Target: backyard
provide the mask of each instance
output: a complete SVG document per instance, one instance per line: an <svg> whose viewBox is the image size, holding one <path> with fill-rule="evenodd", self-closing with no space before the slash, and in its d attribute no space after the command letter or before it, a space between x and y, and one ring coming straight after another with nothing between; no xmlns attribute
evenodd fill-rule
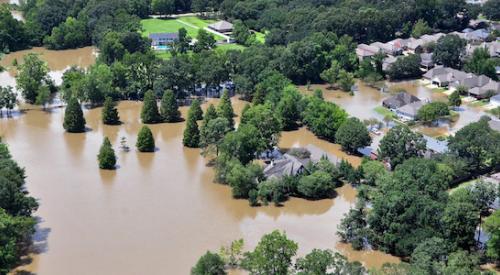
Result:
<svg viewBox="0 0 500 275"><path fill-rule="evenodd" d="M141 23L143 30L142 32L143 36L147 36L151 33L176 33L181 28L185 28L190 36L194 38L196 37L199 29L205 28L216 20L206 20L193 16L189 17L184 17L168 19L161 19L153 18L141 20ZM225 40L223 36L211 33L217 41Z"/></svg>

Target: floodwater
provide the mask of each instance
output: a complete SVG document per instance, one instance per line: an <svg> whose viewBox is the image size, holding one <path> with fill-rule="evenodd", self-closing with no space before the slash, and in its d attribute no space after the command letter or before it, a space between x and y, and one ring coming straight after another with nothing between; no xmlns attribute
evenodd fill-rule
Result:
<svg viewBox="0 0 500 275"><path fill-rule="evenodd" d="M321 89L326 100L333 102L345 109L350 115L360 118L361 120L375 118L382 121L384 116L375 111L376 107L382 106L382 102L385 98L389 97L398 91L404 90L422 100L447 102L447 96L442 92L437 92L424 86L418 81L386 82L389 92L382 92L378 89L370 87L361 81L357 81L358 91L351 96L349 93L337 90L329 90L327 85L312 85L308 91L305 86L299 86L299 89L306 94L311 94L316 89ZM481 116L486 114L482 108L465 104L457 109L459 115L456 121L441 121L437 127L421 126L416 128L421 132L434 137L452 134L468 124L479 120Z"/></svg>
<svg viewBox="0 0 500 275"><path fill-rule="evenodd" d="M285 230L289 238L299 243L299 255L304 255L314 248L333 249L341 252L353 260L359 260L370 267L380 266L385 262L397 262L398 258L376 251L353 252L348 245L341 245L335 231L342 217L355 202L356 192L349 184L338 189L338 196L334 199L315 201L292 198L282 207L271 206L251 208L247 201L232 199L229 187L213 183L214 172L197 150L182 147L182 133L186 123L151 125L158 149L155 153L138 153L134 147L140 124L139 118L141 103L128 101L119 103L120 116L124 124L117 126L105 126L101 124L100 109L85 110L87 125L91 130L82 134L67 134L62 128L63 108L49 111L31 110L13 118L0 120L0 134L21 166L26 167L28 191L40 201L40 208L35 214L40 220L35 238L35 251L31 256L31 261L18 269L40 274L187 274L198 258L207 250L216 250L236 239L245 238L247 249L252 249L263 235L275 229ZM284 148L312 143L333 154L339 153L336 146L317 139L305 129L283 133L281 144ZM115 171L102 171L98 169L96 156L104 136L109 137L117 153L119 168ZM132 150L126 154L118 149L121 137L125 137ZM240 112L244 104L240 100L232 99L236 112ZM183 117L187 110L182 108Z"/></svg>
<svg viewBox="0 0 500 275"><path fill-rule="evenodd" d="M0 65L8 69L3 72L0 72L0 85L4 87L8 85L14 87L16 86L15 78L17 71L12 65L15 59L20 64L22 64L24 56L30 53L39 54L41 59L46 62L50 71L49 75L55 82L59 86L62 82L62 74L73 65L83 68L86 68L95 63L96 55L96 49L93 47L86 47L77 49L63 50L50 50L40 47L36 47L31 49L15 52L5 55L0 61Z"/></svg>

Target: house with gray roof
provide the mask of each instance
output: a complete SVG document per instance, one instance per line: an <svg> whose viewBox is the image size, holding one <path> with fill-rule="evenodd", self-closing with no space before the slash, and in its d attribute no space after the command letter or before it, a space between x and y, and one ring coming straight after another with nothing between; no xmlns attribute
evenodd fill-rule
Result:
<svg viewBox="0 0 500 275"><path fill-rule="evenodd" d="M448 150L448 141L444 140L440 140L424 135L423 136L424 140L425 138L427 151L424 155L429 158L433 155L446 153Z"/></svg>
<svg viewBox="0 0 500 275"><path fill-rule="evenodd" d="M279 179L285 176L296 176L301 174L306 170L305 165L311 160L307 159L299 159L299 158L289 154L284 154L282 158L277 160L271 161L271 163L265 167L263 172L267 179L275 178Z"/></svg>
<svg viewBox="0 0 500 275"><path fill-rule="evenodd" d="M456 80L449 84L449 87L456 88L460 86L462 86L466 87L470 89L477 87L482 87L489 83L492 80L488 77L484 75L482 75L478 76L473 74L470 74L466 77L468 78Z"/></svg>
<svg viewBox="0 0 500 275"><path fill-rule="evenodd" d="M430 70L423 75L423 78L429 80L431 83L440 87L447 87L451 83L458 81L462 81L472 75L461 71L446 67L435 67L434 69Z"/></svg>
<svg viewBox="0 0 500 275"><path fill-rule="evenodd" d="M383 99L382 105L387 108L393 110L395 110L405 105L420 101L421 100L417 97L412 95L406 92L401 92L399 93L384 100Z"/></svg>
<svg viewBox="0 0 500 275"><path fill-rule="evenodd" d="M416 120L418 112L425 104L423 101L417 101L412 103L408 104L396 109L395 112L396 114L401 120L406 121Z"/></svg>
<svg viewBox="0 0 500 275"><path fill-rule="evenodd" d="M229 22L222 20L209 25L208 24L208 28L221 33L228 33L232 32L233 28L233 24Z"/></svg>
<svg viewBox="0 0 500 275"><path fill-rule="evenodd" d="M374 46L369 45L365 44L359 44L356 49L356 54L360 62L367 58L369 58L379 53L380 49Z"/></svg>
<svg viewBox="0 0 500 275"><path fill-rule="evenodd" d="M162 49L160 50L168 49L169 45L170 45L177 40L178 40L178 33L152 33L148 35L151 40L151 46L155 49Z"/></svg>
<svg viewBox="0 0 500 275"><path fill-rule="evenodd" d="M433 60L433 53L424 53L420 54L421 61L420 64L420 68L425 71L427 71L431 69L435 66L435 64Z"/></svg>
<svg viewBox="0 0 500 275"><path fill-rule="evenodd" d="M490 97L500 93L500 82L499 82L491 80L489 82L484 85L480 87L476 87L469 89L469 94L479 99L489 98Z"/></svg>

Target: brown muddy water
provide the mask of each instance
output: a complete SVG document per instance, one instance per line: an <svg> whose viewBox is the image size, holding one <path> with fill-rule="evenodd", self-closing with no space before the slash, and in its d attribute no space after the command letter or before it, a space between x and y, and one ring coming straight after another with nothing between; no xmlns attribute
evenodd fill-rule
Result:
<svg viewBox="0 0 500 275"><path fill-rule="evenodd" d="M93 47L86 47L77 49L63 50L50 50L40 47L36 47L32 49L14 52L6 55L0 60L0 65L8 69L3 72L0 72L0 85L5 86L9 85L15 88L16 85L15 78L17 72L15 67L11 66L16 59L20 65L22 64L24 56L30 53L39 54L41 59L46 62L50 71L49 75L55 82L58 85L62 83L62 74L73 65L83 68L86 68L95 63L96 55L96 49Z"/></svg>
<svg viewBox="0 0 500 275"><path fill-rule="evenodd" d="M306 94L311 94L316 89L321 89L326 100L333 102L344 108L350 115L362 119L360 120L374 118L383 121L383 116L375 111L376 107L382 106L382 102L385 98L389 97L395 92L402 89L422 100L447 102L447 96L442 92L437 92L422 85L417 81L386 82L389 92L381 92L377 89L368 86L361 81L357 81L358 91L351 96L349 93L337 90L330 90L327 85L312 85L308 91L305 86L299 86L299 89ZM448 121L443 121L439 123L438 127L433 127L423 126L417 127L418 131L431 136L442 136L451 134L470 123L478 121L480 117L486 114L482 108L464 104L457 110L459 115L457 120L452 122Z"/></svg>
<svg viewBox="0 0 500 275"><path fill-rule="evenodd" d="M0 120L0 134L21 166L26 167L28 191L40 201L40 208L35 214L40 220L35 237L35 252L31 254L31 262L18 269L40 274L188 274L191 267L206 250L216 250L236 239L245 238L247 249L252 249L263 235L275 229L284 230L291 239L300 244L299 254L303 255L314 248L329 248L342 252L352 260L359 260L369 267L379 266L386 262L398 262L397 258L375 251L353 252L349 246L340 244L335 232L340 220L356 200L356 191L349 185L339 188L336 199L314 201L292 198L282 207L271 206L255 208L249 207L248 201L232 199L229 187L213 183L214 172L206 164L198 149L187 149L182 146L183 123L151 125L158 151L154 153L138 153L134 147L140 124L139 118L141 102L121 102L118 107L123 124L119 126L102 126L99 108L85 111L87 124L92 130L83 134L68 134L62 129L63 109L55 109L50 112L31 110L13 118ZM304 129L283 134L281 144L284 148L312 143L334 154L339 154L336 146L317 139ZM115 171L102 171L98 169L96 156L104 136L109 137L117 153L119 168ZM126 154L118 149L121 137L125 137L132 150ZM243 106L241 101L233 100L235 110L239 113ZM186 108L182 108L182 114L186 115ZM350 158L354 163L359 160Z"/></svg>

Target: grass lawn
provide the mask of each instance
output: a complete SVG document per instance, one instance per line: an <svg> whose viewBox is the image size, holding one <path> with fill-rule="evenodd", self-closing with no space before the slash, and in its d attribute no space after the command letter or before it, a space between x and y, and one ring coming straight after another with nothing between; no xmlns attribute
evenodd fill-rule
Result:
<svg viewBox="0 0 500 275"><path fill-rule="evenodd" d="M387 116L393 118L395 118L395 114L388 109L382 106L378 106L374 108L374 111L381 115L385 117Z"/></svg>
<svg viewBox="0 0 500 275"><path fill-rule="evenodd" d="M450 194L454 192L459 189L461 189L472 185L473 184L477 182L477 179L472 179L474 180L471 180L464 182L461 183L457 186L453 188L448 190L448 191Z"/></svg>
<svg viewBox="0 0 500 275"><path fill-rule="evenodd" d="M157 56L162 59L167 60L171 58L172 56L170 52L171 51L155 51L156 56Z"/></svg>
<svg viewBox="0 0 500 275"><path fill-rule="evenodd" d="M489 100L487 99L481 99L483 100L478 100L471 103L470 102L470 106L475 107L482 107L488 104L489 102Z"/></svg>
<svg viewBox="0 0 500 275"><path fill-rule="evenodd" d="M237 44L224 44L222 45L217 45L217 46L216 50L219 51L225 52L229 50L242 50L246 48L247 47Z"/></svg>
<svg viewBox="0 0 500 275"><path fill-rule="evenodd" d="M258 32L255 31L256 39L258 42L265 43L265 39L266 35L264 33Z"/></svg>
<svg viewBox="0 0 500 275"><path fill-rule="evenodd" d="M185 28L187 31L190 37L194 38L198 35L198 30L204 28L214 21L208 20L203 20L196 17L182 17L178 19L158 19L154 18L141 20L141 25L143 29L142 34L143 36L147 36L151 33L177 33L180 28ZM216 40L223 40L224 38L218 35L212 34Z"/></svg>
<svg viewBox="0 0 500 275"><path fill-rule="evenodd" d="M207 19L207 20L194 16L190 16L186 17L181 17L177 19L187 23L195 26L199 28L204 28L208 26L208 25L216 22L216 20L211 20Z"/></svg>

